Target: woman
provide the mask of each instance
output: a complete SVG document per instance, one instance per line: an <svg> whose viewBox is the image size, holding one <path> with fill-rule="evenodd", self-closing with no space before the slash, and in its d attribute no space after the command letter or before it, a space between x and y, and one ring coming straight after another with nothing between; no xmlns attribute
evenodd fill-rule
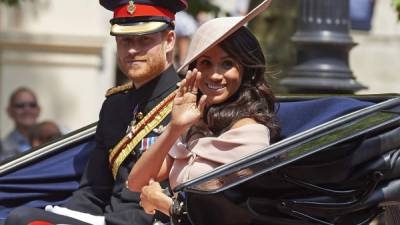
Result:
<svg viewBox="0 0 400 225"><path fill-rule="evenodd" d="M247 28L241 26L235 32L215 46L205 51L190 63L189 70L181 83L174 101L170 123L149 150L144 153L135 165L128 178L128 186L131 191L141 192L141 204L147 213L154 214L156 209L167 215L172 204L172 199L163 193L159 183L152 180L161 181L169 177L170 184L172 188L181 183L194 178L209 171L218 166L228 163L265 148L270 144L270 140L277 137L279 130L275 118L275 99L270 88L264 79L265 67L265 59L258 41ZM198 31L195 35L201 35Z"/></svg>

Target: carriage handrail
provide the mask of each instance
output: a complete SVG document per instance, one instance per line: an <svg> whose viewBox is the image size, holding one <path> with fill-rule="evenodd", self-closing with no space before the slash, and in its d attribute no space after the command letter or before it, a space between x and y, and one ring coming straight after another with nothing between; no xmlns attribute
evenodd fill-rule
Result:
<svg viewBox="0 0 400 225"><path fill-rule="evenodd" d="M22 166L37 160L51 154L61 151L67 147L74 144L82 141L94 135L97 127L97 122L96 122L89 125L69 133L61 137L51 141L43 145L34 148L20 155L16 156L4 161L5 162L0 162L0 176L1 176Z"/></svg>

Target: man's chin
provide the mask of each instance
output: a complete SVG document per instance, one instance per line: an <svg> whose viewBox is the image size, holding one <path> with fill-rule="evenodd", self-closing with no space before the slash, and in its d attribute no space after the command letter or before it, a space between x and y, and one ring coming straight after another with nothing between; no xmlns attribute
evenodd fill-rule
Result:
<svg viewBox="0 0 400 225"><path fill-rule="evenodd" d="M144 74L140 74L130 75L129 78L135 85L137 87L147 83L156 77L157 77L157 75L146 73Z"/></svg>

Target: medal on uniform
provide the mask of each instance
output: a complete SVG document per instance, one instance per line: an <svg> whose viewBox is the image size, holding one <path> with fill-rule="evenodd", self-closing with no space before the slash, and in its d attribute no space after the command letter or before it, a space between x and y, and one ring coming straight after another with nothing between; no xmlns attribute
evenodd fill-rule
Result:
<svg viewBox="0 0 400 225"><path fill-rule="evenodd" d="M139 148L140 153L144 153L143 152L150 148L150 146L154 144L157 138L156 136L152 136L154 137L149 137L142 139L140 149Z"/></svg>
<svg viewBox="0 0 400 225"><path fill-rule="evenodd" d="M137 121L137 119L141 120L143 117L143 113L140 112L138 113L139 109L138 105L135 105L134 109L133 110L133 118L131 122L129 124L127 128L126 133L130 132L131 129L136 125ZM141 118L138 117L138 115L139 113L142 114Z"/></svg>
<svg viewBox="0 0 400 225"><path fill-rule="evenodd" d="M166 127L162 125L158 126L158 127L153 129L153 132L159 135L166 129Z"/></svg>

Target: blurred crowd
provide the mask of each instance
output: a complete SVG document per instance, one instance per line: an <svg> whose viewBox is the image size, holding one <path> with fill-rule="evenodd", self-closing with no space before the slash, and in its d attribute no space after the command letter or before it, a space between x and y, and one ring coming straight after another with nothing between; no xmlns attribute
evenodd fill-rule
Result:
<svg viewBox="0 0 400 225"><path fill-rule="evenodd" d="M36 147L57 137L61 136L61 132L57 124L52 121L38 121L39 115L40 117L41 108L35 93L30 89L26 87L19 87L10 95L8 105L6 110L9 117L14 122L14 127L3 140L0 141L0 161L24 152L34 147Z"/></svg>

